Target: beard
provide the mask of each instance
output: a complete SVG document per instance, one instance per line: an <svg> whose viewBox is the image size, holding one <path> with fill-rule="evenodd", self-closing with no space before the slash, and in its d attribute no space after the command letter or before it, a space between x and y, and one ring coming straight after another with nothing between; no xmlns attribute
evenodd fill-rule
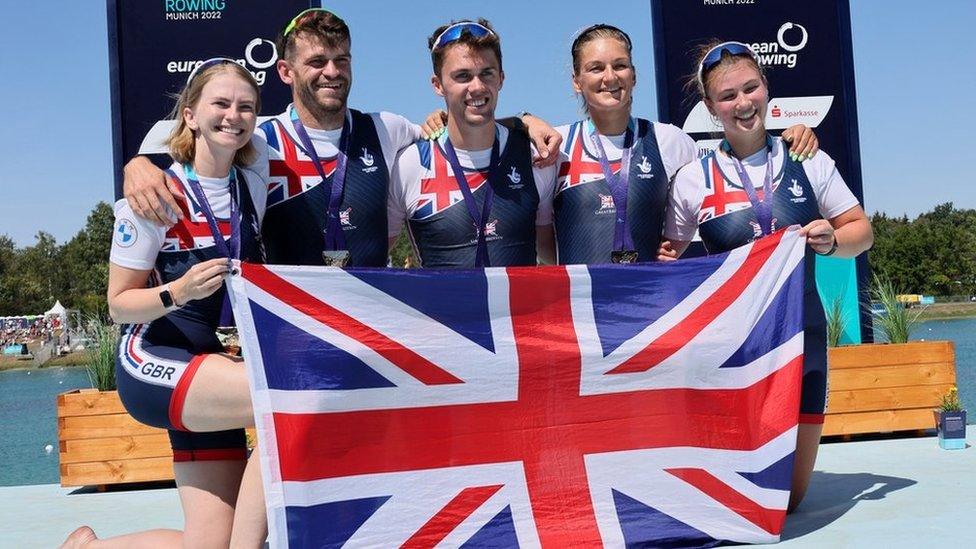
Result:
<svg viewBox="0 0 976 549"><path fill-rule="evenodd" d="M323 102L315 93L315 83L303 83L297 87L298 97L305 109L310 113L318 120L329 120L344 113L350 89L347 80L341 79L337 81L343 84L343 94L328 99Z"/></svg>

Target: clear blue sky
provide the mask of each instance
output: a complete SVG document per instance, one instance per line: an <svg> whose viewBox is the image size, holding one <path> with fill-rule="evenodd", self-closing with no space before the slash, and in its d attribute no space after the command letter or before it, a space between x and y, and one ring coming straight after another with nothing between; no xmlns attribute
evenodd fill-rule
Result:
<svg viewBox="0 0 976 549"><path fill-rule="evenodd" d="M17 2L5 7L0 24L0 74L5 75L0 95L7 116L0 139L5 154L0 162L0 233L9 235L21 246L31 245L38 230L48 231L63 243L83 227L86 215L98 200L113 200L106 14L103 2L92 0L81 2ZM913 216L949 200L961 207L976 207L976 177L967 165L975 155L970 140L976 121L976 41L971 28L976 21L976 1L851 0L862 161L866 209ZM429 85L430 68L424 39L439 23L454 18L484 16L491 20L502 35L506 81L499 108L501 114L529 110L557 125L580 117L569 84L569 44L575 30L601 20L622 27L632 35L639 80L634 112L648 118L656 118L649 0L617 0L610 2L419 0L410 1L334 0L327 4L348 21L353 31L354 81L351 104L362 110L390 110L416 120L440 104Z"/></svg>

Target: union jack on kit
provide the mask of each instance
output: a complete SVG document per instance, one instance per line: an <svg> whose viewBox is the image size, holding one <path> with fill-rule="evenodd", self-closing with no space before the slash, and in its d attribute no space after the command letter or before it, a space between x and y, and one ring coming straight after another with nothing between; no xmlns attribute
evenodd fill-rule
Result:
<svg viewBox="0 0 976 549"><path fill-rule="evenodd" d="M721 540L745 543L776 543L782 530L789 491L798 417L803 351L802 309L804 241L794 227L725 254L664 264L550 267L444 271L408 271L245 265L233 281L234 305L252 383L272 542L274 547L533 547L710 546Z"/></svg>

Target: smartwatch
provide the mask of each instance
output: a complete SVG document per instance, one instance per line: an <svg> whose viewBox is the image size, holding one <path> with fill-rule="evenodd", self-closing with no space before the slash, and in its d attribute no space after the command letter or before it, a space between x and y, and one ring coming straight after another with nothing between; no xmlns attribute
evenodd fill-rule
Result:
<svg viewBox="0 0 976 549"><path fill-rule="evenodd" d="M172 311L180 308L180 306L176 304L174 299L169 289L169 284L165 284L159 294L159 297L162 304L167 311Z"/></svg>

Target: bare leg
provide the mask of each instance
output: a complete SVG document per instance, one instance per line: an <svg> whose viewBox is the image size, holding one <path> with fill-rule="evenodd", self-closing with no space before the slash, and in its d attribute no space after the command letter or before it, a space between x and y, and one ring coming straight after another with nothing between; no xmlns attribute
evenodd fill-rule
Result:
<svg viewBox="0 0 976 549"><path fill-rule="evenodd" d="M254 422L248 382L243 361L239 358L221 354L213 354L207 356L200 366L190 385L183 408L182 419L185 426L191 431L200 432L218 431L253 426Z"/></svg>
<svg viewBox="0 0 976 549"><path fill-rule="evenodd" d="M106 549L136 547L152 549L157 548L161 549L182 547L182 532L175 530L168 530L160 529L141 532L105 539L98 539L90 527L83 525L70 534L61 547L63 549L95 549L108 548Z"/></svg>
<svg viewBox="0 0 976 549"><path fill-rule="evenodd" d="M238 491L245 465L244 461L197 461L174 463L174 469L185 519L183 546L187 548L202 547L225 547L229 546Z"/></svg>
<svg viewBox="0 0 976 549"><path fill-rule="evenodd" d="M249 459L242 479L235 512L230 547L235 548L243 548L262 547L267 538L267 517L258 451L256 447Z"/></svg>
<svg viewBox="0 0 976 549"><path fill-rule="evenodd" d="M809 424L799 423L798 428L797 445L795 455L789 503L787 512L793 512L803 499L808 488L816 460L819 447L823 424Z"/></svg>
<svg viewBox="0 0 976 549"><path fill-rule="evenodd" d="M230 543L236 503L245 465L244 461L198 461L174 463L174 470L185 518L185 532L158 529L105 539L97 539L93 531L86 526L77 529L68 536L63 547L67 548L190 547L226 547ZM246 374L242 359L214 353L203 360L189 388L183 410L183 423L189 430L200 432L227 430L253 425L253 416ZM260 529L266 529L259 467L256 466L257 501L261 507ZM254 505L253 497L247 496L248 505Z"/></svg>

